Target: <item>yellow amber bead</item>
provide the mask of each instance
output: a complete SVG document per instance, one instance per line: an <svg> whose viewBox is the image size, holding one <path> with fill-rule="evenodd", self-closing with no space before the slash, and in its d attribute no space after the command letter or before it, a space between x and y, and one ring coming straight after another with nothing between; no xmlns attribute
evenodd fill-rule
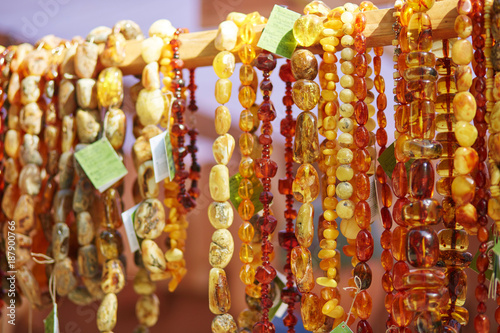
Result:
<svg viewBox="0 0 500 333"><path fill-rule="evenodd" d="M425 12L429 10L434 4L435 0L408 0L407 3L410 8L415 12Z"/></svg>
<svg viewBox="0 0 500 333"><path fill-rule="evenodd" d="M455 135L458 142L462 147L470 147L473 145L477 138L478 132L476 128L471 124L467 122L463 121L459 121L456 123L455 130Z"/></svg>
<svg viewBox="0 0 500 333"><path fill-rule="evenodd" d="M228 102L230 98L231 95L232 83L229 79L222 79L222 78L216 81L215 94L216 101L220 104L224 104Z"/></svg>
<svg viewBox="0 0 500 333"><path fill-rule="evenodd" d="M209 275L209 307L211 312L215 314L223 314L228 312L231 306L231 301L230 292L227 279L226 274L224 270L219 268L211 268Z"/></svg>
<svg viewBox="0 0 500 333"><path fill-rule="evenodd" d="M243 220L250 220L253 215L254 215L255 209L254 205L250 199L243 199L240 203L238 207L238 213Z"/></svg>
<svg viewBox="0 0 500 333"><path fill-rule="evenodd" d="M295 232L298 243L302 246L307 248L311 246L313 240L314 234L314 208L312 204L308 203L304 203L300 208L296 220L296 227Z"/></svg>
<svg viewBox="0 0 500 333"><path fill-rule="evenodd" d="M456 120L459 121L464 121L469 122L473 120L475 116L476 112L476 101L473 95L469 92L460 92L455 95L453 102L453 108Z"/></svg>
<svg viewBox="0 0 500 333"><path fill-rule="evenodd" d="M253 186L252 182L248 179L242 179L239 184L238 191L239 196L243 199L246 199L251 198L254 192Z"/></svg>
<svg viewBox="0 0 500 333"><path fill-rule="evenodd" d="M252 44L255 38L255 32L253 24L249 23L244 23L239 29L239 36L243 44Z"/></svg>
<svg viewBox="0 0 500 333"><path fill-rule="evenodd" d="M314 15L304 15L295 21L293 29L293 33L296 40L299 45L306 47L312 46L318 39L323 29L322 19L318 16Z"/></svg>
<svg viewBox="0 0 500 333"><path fill-rule="evenodd" d="M212 198L216 201L222 202L228 200L230 196L229 185L229 175L228 168L224 165L214 165L211 170L209 180L209 187Z"/></svg>
<svg viewBox="0 0 500 333"><path fill-rule="evenodd" d="M291 261L291 270L295 277L297 288L303 293L309 292L314 288L315 284L313 273L312 258L310 251L306 247L299 246L292 249L290 261Z"/></svg>
<svg viewBox="0 0 500 333"><path fill-rule="evenodd" d="M123 100L123 84L122 80L123 76L121 70L116 67L110 67L106 68L100 72L97 83L97 96L98 102L101 107L107 108L113 106L118 107L122 104Z"/></svg>
<svg viewBox="0 0 500 333"><path fill-rule="evenodd" d="M466 65L470 63L472 61L473 57L473 48L471 42L470 42L466 39L460 39L453 44L452 51L452 60L458 65Z"/></svg>
<svg viewBox="0 0 500 333"><path fill-rule="evenodd" d="M298 108L304 111L308 111L313 109L317 104L319 100L320 96L320 90L319 86L316 82L309 80L302 79L295 82L292 89L292 93L293 99Z"/></svg>
<svg viewBox="0 0 500 333"><path fill-rule="evenodd" d="M353 202L350 200L343 200L338 203L338 204L336 208L336 211L340 218L345 219L349 219L353 217L354 213L355 206Z"/></svg>
<svg viewBox="0 0 500 333"><path fill-rule="evenodd" d="M254 229L251 223L247 222L245 222L239 227L238 234L238 235L241 241L244 242L248 243L251 242L254 236Z"/></svg>
<svg viewBox="0 0 500 333"><path fill-rule="evenodd" d="M239 257L241 262L246 263L251 263L253 260L254 252L253 254L253 249L251 245L247 243L243 243L240 248Z"/></svg>
<svg viewBox="0 0 500 333"><path fill-rule="evenodd" d="M254 172L254 164L252 158L248 157L243 157L241 161L240 160L239 171L242 177L247 178L249 178L253 176Z"/></svg>
<svg viewBox="0 0 500 333"><path fill-rule="evenodd" d="M252 152L252 151L254 144L254 139L252 135L252 134L245 132L240 135L239 141L239 145L241 153L245 156L249 156Z"/></svg>
<svg viewBox="0 0 500 333"><path fill-rule="evenodd" d="M219 135L223 135L227 133L230 128L231 124L231 115L229 110L227 107L221 105L221 106L217 107L217 108L215 112L215 125L216 133Z"/></svg>
<svg viewBox="0 0 500 333"><path fill-rule="evenodd" d="M243 86L240 90L238 96L239 101L242 106L243 107L247 109L251 107L254 103L256 99L256 95L254 90L253 90L251 86Z"/></svg>
<svg viewBox="0 0 500 333"><path fill-rule="evenodd" d="M305 329L309 331L314 331L318 329L322 325L324 321L324 316L321 311L321 299L316 295L312 293L309 293L302 295L300 308L301 312L302 321Z"/></svg>
<svg viewBox="0 0 500 333"><path fill-rule="evenodd" d="M246 44L244 44L240 49L238 52L241 62L245 65L251 65L254 60L256 56L256 54L255 50L252 45Z"/></svg>
<svg viewBox="0 0 500 333"><path fill-rule="evenodd" d="M241 130L245 132L249 132L253 129L254 123L254 118L253 113L249 110L243 110L240 115L239 126Z"/></svg>
<svg viewBox="0 0 500 333"><path fill-rule="evenodd" d="M323 1L319 1L315 0L307 4L304 9L304 14L312 14L322 17L320 16L326 17L332 9L326 5Z"/></svg>
<svg viewBox="0 0 500 333"><path fill-rule="evenodd" d="M341 165L337 168L336 173L336 177L337 177L339 181L350 181L353 177L354 176L354 172L353 167L352 169L350 165Z"/></svg>
<svg viewBox="0 0 500 333"><path fill-rule="evenodd" d="M221 79L226 79L230 77L233 73L235 68L235 57L231 52L227 51L223 51L218 53L215 57L213 61L213 68L217 76Z"/></svg>
<svg viewBox="0 0 500 333"><path fill-rule="evenodd" d="M242 85L251 85L254 79L255 75L255 71L253 67L254 66L243 64L240 68L239 78Z"/></svg>
<svg viewBox="0 0 500 333"><path fill-rule="evenodd" d="M320 189L319 178L317 173L314 167L310 164L304 164L299 167L298 171L292 185L293 194L296 200L303 203L307 203L311 202L315 200L319 194Z"/></svg>
<svg viewBox="0 0 500 333"><path fill-rule="evenodd" d="M294 147L294 153L293 157L295 162L300 163L313 163L319 158L319 142L316 116L310 112L301 112L297 118L296 125L296 129Z"/></svg>
<svg viewBox="0 0 500 333"><path fill-rule="evenodd" d="M240 280L246 285L250 285L254 283L255 277L255 270L252 265L248 264L246 264L242 266L240 270Z"/></svg>

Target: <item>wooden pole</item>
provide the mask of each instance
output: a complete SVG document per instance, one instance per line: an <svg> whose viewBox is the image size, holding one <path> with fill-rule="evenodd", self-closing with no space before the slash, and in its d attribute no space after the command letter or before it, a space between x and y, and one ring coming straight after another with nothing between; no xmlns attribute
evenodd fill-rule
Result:
<svg viewBox="0 0 500 333"><path fill-rule="evenodd" d="M180 35L180 39L182 43L179 52L186 68L193 68L205 66L211 66L214 57L219 51L215 48L214 43L217 31L214 30L190 33ZM374 47L391 45L394 38L393 26L395 19L393 16L394 9L381 9L372 11L366 12L367 24L364 32L367 39L367 47ZM432 22L434 40L439 40L447 38L453 38L457 36L454 30L454 23L455 19L458 15L456 9L457 0L445 0L436 3L428 12ZM125 46L126 50L126 58L124 62L120 67L124 74L141 74L145 64L141 56L141 41L128 41ZM256 40L258 40L265 25L260 25L255 27L256 35ZM322 53L321 47L315 46L309 49L315 53Z"/></svg>

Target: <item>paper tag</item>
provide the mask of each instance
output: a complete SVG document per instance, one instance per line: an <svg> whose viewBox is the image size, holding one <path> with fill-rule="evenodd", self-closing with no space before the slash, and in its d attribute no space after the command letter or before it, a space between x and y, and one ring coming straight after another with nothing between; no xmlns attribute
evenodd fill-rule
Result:
<svg viewBox="0 0 500 333"><path fill-rule="evenodd" d="M168 164L169 175L169 179L173 182L175 175L176 171L174 158L173 155L173 149L170 138L170 135L166 134L164 138L165 147Z"/></svg>
<svg viewBox="0 0 500 333"><path fill-rule="evenodd" d="M104 138L97 141L91 144L85 148L75 153L74 156L96 189L97 189L102 193L127 174L128 172L121 159L111 145L105 136Z"/></svg>
<svg viewBox="0 0 500 333"><path fill-rule="evenodd" d="M133 253L138 250L140 250L139 242L138 241L133 222L135 213L138 208L140 204L138 204L133 207L129 209L121 214L127 237L131 252Z"/></svg>
<svg viewBox="0 0 500 333"><path fill-rule="evenodd" d="M269 313L269 320L271 320L275 317L278 318L282 318L287 309L287 304L282 302L281 298L278 293L273 301L273 306L270 308ZM274 281L278 290L282 290L285 286L286 277L278 272L277 273L277 274L273 281Z"/></svg>
<svg viewBox="0 0 500 333"><path fill-rule="evenodd" d="M353 332L350 328L345 322L341 322L338 326L331 331L331 333L353 333Z"/></svg>
<svg viewBox="0 0 500 333"><path fill-rule="evenodd" d="M495 243L492 249L493 252L500 256L500 242L495 242Z"/></svg>
<svg viewBox="0 0 500 333"><path fill-rule="evenodd" d="M262 33L257 45L257 46L266 50L284 57L290 59L297 45L297 42L293 35L293 27L296 20L301 17L301 14L292 11L278 5L275 5L270 15L265 28Z"/></svg>
<svg viewBox="0 0 500 333"><path fill-rule="evenodd" d="M395 157L395 146L394 148L395 143L394 142L389 146L387 147L377 160L382 167L386 174L389 179L393 178L392 177L393 172L397 163L397 161ZM411 158L409 161L405 163L405 165L408 175L410 168L411 164L413 161Z"/></svg>
<svg viewBox="0 0 500 333"><path fill-rule="evenodd" d="M166 131L156 136L151 138L150 139L150 147L151 145L153 163L155 176L155 180L157 183L168 177L169 177L169 168L168 164L167 151L165 143L165 137L169 133Z"/></svg>
<svg viewBox="0 0 500 333"><path fill-rule="evenodd" d="M240 182L243 178L240 173L236 173L233 177L230 178L230 199L235 209L238 210L239 205L243 199L238 195L238 190ZM258 178L254 175L249 179L252 183L254 192L252 197L250 198L253 204L255 209L254 214L258 213L263 207L263 206L259 199L260 194L263 190L262 184Z"/></svg>
<svg viewBox="0 0 500 333"><path fill-rule="evenodd" d="M59 333L59 324L58 319L57 304L55 303L54 302L52 311L49 314L43 321L44 325L44 333Z"/></svg>

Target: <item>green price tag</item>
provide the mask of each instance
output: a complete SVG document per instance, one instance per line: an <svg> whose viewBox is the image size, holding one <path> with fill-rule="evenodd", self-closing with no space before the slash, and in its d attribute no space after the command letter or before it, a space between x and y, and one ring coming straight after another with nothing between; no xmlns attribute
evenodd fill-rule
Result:
<svg viewBox="0 0 500 333"><path fill-rule="evenodd" d="M293 35L293 26L295 22L302 15L292 11L278 5L275 5L270 15L265 28L262 33L257 45L257 46L266 50L284 57L290 59L297 45L297 43Z"/></svg>
<svg viewBox="0 0 500 333"><path fill-rule="evenodd" d="M124 165L121 159L115 151L107 139L105 137L91 144L85 148L75 153L75 157L78 162L96 189L97 189L102 193L127 174L127 170Z"/></svg>
<svg viewBox="0 0 500 333"><path fill-rule="evenodd" d="M233 177L230 178L230 199L235 209L237 210L242 200L238 193L238 190L240 182L243 178L240 173L236 173ZM251 198L250 198L254 206L255 210L254 214L262 210L263 206L259 199L260 194L263 190L262 184L258 178L254 175L249 179L252 183L254 192Z"/></svg>
<svg viewBox="0 0 500 333"><path fill-rule="evenodd" d="M170 139L170 135L168 132L166 136L165 134L165 143L167 158L168 162L169 176L170 181L173 181L175 176L176 171L175 167L175 163L173 155L173 149L172 144Z"/></svg>
<svg viewBox="0 0 500 333"><path fill-rule="evenodd" d="M397 163L394 152L395 152L394 143L393 143L385 149L378 159L378 161L388 177L391 178L394 170ZM409 173L410 167L413 160L410 159L409 161L405 163L405 168L406 166L407 173Z"/></svg>
<svg viewBox="0 0 500 333"><path fill-rule="evenodd" d="M495 243L492 249L493 252L500 256L500 242L495 242Z"/></svg>
<svg viewBox="0 0 500 333"><path fill-rule="evenodd" d="M52 311L49 314L43 321L44 325L44 333L59 333L59 325L57 311L57 303L56 305L54 302Z"/></svg>
<svg viewBox="0 0 500 333"><path fill-rule="evenodd" d="M353 332L345 322L342 322L335 328L330 332L332 333L353 333Z"/></svg>

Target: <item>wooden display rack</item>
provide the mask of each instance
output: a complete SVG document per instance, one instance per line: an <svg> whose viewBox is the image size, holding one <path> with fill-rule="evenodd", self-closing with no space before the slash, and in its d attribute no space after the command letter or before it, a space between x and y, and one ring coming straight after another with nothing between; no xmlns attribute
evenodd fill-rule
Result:
<svg viewBox="0 0 500 333"><path fill-rule="evenodd" d="M180 50L180 54L186 68L193 68L205 66L211 66L214 57L219 52L213 44L218 30L210 30L208 31L189 33L180 35L180 39L182 43ZM394 9L381 9L372 11L366 12L367 23L364 33L367 38L367 47L374 47L391 45L394 36L393 25L396 19L393 17ZM447 38L453 38L457 36L454 30L454 25L455 19L458 15L456 10L457 0L445 0L436 3L428 12L432 22L434 40L439 40ZM126 50L126 58L120 67L124 74L128 74L137 75L141 74L145 64L141 56L141 41L128 41L125 46ZM265 25L260 25L255 27L256 36L257 41ZM315 53L320 53L323 51L317 46L310 49Z"/></svg>

